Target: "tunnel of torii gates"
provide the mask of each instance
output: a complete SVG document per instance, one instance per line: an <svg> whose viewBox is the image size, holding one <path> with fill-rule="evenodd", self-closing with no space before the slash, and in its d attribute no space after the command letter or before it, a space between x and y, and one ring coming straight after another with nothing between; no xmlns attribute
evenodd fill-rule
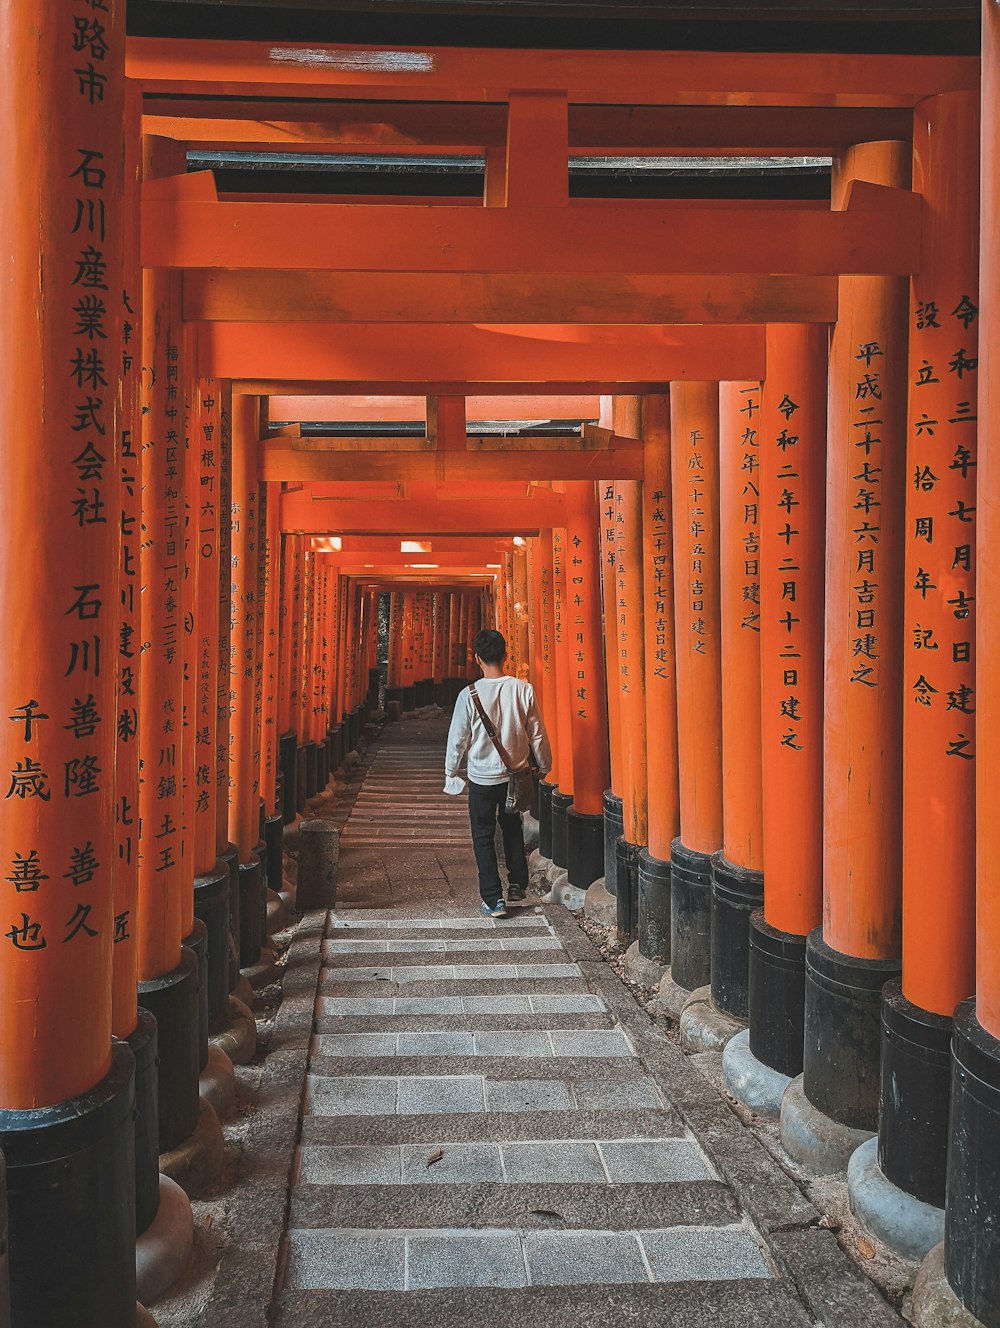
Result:
<svg viewBox="0 0 1000 1328"><path fill-rule="evenodd" d="M536 686L556 757L539 793L540 848L581 891L600 881L617 899L619 930L683 992L709 986L714 1009L749 1028L738 1044L743 1072L783 1086L782 1139L804 1165L821 1140L876 1141L879 1173L922 1221L942 1208L949 1284L984 1325L1000 1325L1000 826L994 800L1000 781L1000 477L976 427L995 407L1000 10L985 5L983 57L466 50L390 53L125 38L122 0L14 1L2 11L4 157L0 550L3 912L0 916L0 1141L6 1154L12 1320L16 1325L133 1323L136 1242L157 1218L159 1159L210 1128L198 1084L211 1036L230 1025L237 981L260 966L268 897L281 883L282 828L352 749L374 709L449 703L473 674L469 645L480 625L497 625L510 642L509 668ZM484 198L218 195L212 171L186 171L186 150L207 145L485 153ZM832 156L831 200L569 199L567 159L588 151ZM570 434L479 432L476 421L574 420ZM367 425L421 419L416 438Z"/></svg>

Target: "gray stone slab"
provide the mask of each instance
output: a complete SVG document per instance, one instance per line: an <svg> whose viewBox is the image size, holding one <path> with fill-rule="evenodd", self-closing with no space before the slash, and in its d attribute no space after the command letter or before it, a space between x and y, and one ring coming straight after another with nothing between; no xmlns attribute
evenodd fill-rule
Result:
<svg viewBox="0 0 1000 1328"><path fill-rule="evenodd" d="M307 1076L305 1107L306 1113L330 1116L376 1115L396 1112L397 1107L397 1082L395 1078L385 1077L370 1078L354 1077L334 1078Z"/></svg>
<svg viewBox="0 0 1000 1328"><path fill-rule="evenodd" d="M683 1128L673 1113L664 1109L587 1111L565 1106L570 1088L563 1082L562 1106L532 1108L521 1105L529 1096L520 1086L507 1097L507 1109L432 1111L350 1117L306 1116L301 1123L301 1142L378 1144L420 1142L498 1142L569 1139L601 1140L684 1137ZM399 1086L401 1103L411 1090L408 1085L421 1083L421 1079L390 1080ZM433 1104L442 1098L446 1090L431 1090ZM549 1088L560 1081L543 1081L540 1090ZM432 1083L439 1086L450 1081L436 1078Z"/></svg>
<svg viewBox="0 0 1000 1328"><path fill-rule="evenodd" d="M400 1114L426 1114L480 1112L485 1111L483 1078L472 1076L458 1077L408 1077L398 1081L397 1109Z"/></svg>
<svg viewBox="0 0 1000 1328"><path fill-rule="evenodd" d="M412 1056L475 1055L475 1035L471 1032L407 1032L398 1034L398 1054Z"/></svg>
<svg viewBox="0 0 1000 1328"><path fill-rule="evenodd" d="M348 1185L399 1185L402 1179L399 1147L385 1146L339 1146L305 1145L299 1151L299 1179L305 1184Z"/></svg>
<svg viewBox="0 0 1000 1328"><path fill-rule="evenodd" d="M378 1057L395 1055L397 1048L397 1035L393 1033L370 1033L320 1034L313 1039L313 1050L316 1054L335 1057L349 1056L356 1057Z"/></svg>
<svg viewBox="0 0 1000 1328"><path fill-rule="evenodd" d="M462 965L456 964L454 971L455 980L466 981L474 980L479 981L504 980L515 979L518 975L513 964L472 964Z"/></svg>
<svg viewBox="0 0 1000 1328"><path fill-rule="evenodd" d="M480 996L470 995L461 997L463 1012L467 1014L491 1015L533 1014L530 996Z"/></svg>
<svg viewBox="0 0 1000 1328"><path fill-rule="evenodd" d="M490 1287L501 1288L522 1287L527 1283L520 1238L516 1233L503 1232L475 1233L462 1232L436 1236L409 1236L407 1242L407 1289L412 1290L445 1287Z"/></svg>
<svg viewBox="0 0 1000 1328"><path fill-rule="evenodd" d="M402 1150L402 1177L404 1182L441 1184L499 1182L503 1180L503 1174L499 1147L492 1144L447 1144L437 1148L427 1145L403 1145ZM437 1161L430 1161L439 1151L443 1154Z"/></svg>
<svg viewBox="0 0 1000 1328"><path fill-rule="evenodd" d="M595 1143L580 1141L542 1141L505 1144L501 1146L505 1178L511 1182L573 1182L596 1183L606 1182L605 1172Z"/></svg>
<svg viewBox="0 0 1000 1328"><path fill-rule="evenodd" d="M485 1080L486 1110L490 1112L552 1111L570 1109L573 1104L568 1085L560 1080Z"/></svg>
<svg viewBox="0 0 1000 1328"><path fill-rule="evenodd" d="M579 965L574 963L553 963L549 964L532 963L516 965L516 974L519 979L556 978L563 977L568 978L581 976L581 970Z"/></svg>
<svg viewBox="0 0 1000 1328"><path fill-rule="evenodd" d="M533 1013L544 1014L567 1014L603 1012L606 1008L599 996L593 995L567 996L537 994L528 997Z"/></svg>
<svg viewBox="0 0 1000 1328"><path fill-rule="evenodd" d="M403 1290L405 1271L405 1238L399 1235L350 1232L289 1231L287 1239L288 1253L284 1285L290 1289L365 1289L379 1291Z"/></svg>
<svg viewBox="0 0 1000 1328"><path fill-rule="evenodd" d="M563 1015L503 1013L445 1014L416 1015L393 1013L382 1015L328 1015L317 1013L315 1032L319 1034L356 1032L363 1033L374 1031L403 1033L462 1032L548 1032L555 1026L562 1030L595 1030L608 1029L614 1026L611 1013L567 1014Z"/></svg>
<svg viewBox="0 0 1000 1328"><path fill-rule="evenodd" d="M394 998L392 1011L393 1015L441 1015L456 1014L463 1012L462 998L458 997L444 996L438 997L407 996Z"/></svg>
<svg viewBox="0 0 1000 1328"><path fill-rule="evenodd" d="M554 1031L549 1034L555 1056L588 1057L623 1057L632 1058L636 1055L624 1033L618 1030L589 1030L585 1031Z"/></svg>
<svg viewBox="0 0 1000 1328"><path fill-rule="evenodd" d="M476 1032L475 1037L475 1055L480 1056L547 1057L554 1055L548 1032L538 1032Z"/></svg>
<svg viewBox="0 0 1000 1328"><path fill-rule="evenodd" d="M323 949L324 960L331 955L365 953L387 953L390 944L383 940L329 940L324 942Z"/></svg>
<svg viewBox="0 0 1000 1328"><path fill-rule="evenodd" d="M667 1139L663 1140L639 1140L599 1141L598 1146L611 1183L692 1181L716 1179L696 1144L688 1140Z"/></svg>
<svg viewBox="0 0 1000 1328"><path fill-rule="evenodd" d="M558 951L563 949L557 937L553 937L505 939L501 940L501 946L504 951Z"/></svg>
<svg viewBox="0 0 1000 1328"><path fill-rule="evenodd" d="M662 1107L662 1100L654 1079L647 1077L630 1082L605 1081L594 1079L577 1080L573 1084L573 1092L577 1107L583 1110L596 1111L619 1109L654 1109Z"/></svg>
<svg viewBox="0 0 1000 1328"><path fill-rule="evenodd" d="M317 1001L317 1014L333 1016L388 1016L393 1014L393 998L380 998L324 997L320 996Z"/></svg>
<svg viewBox="0 0 1000 1328"><path fill-rule="evenodd" d="M534 1286L544 1285L645 1283L650 1280L638 1241L634 1233L607 1231L554 1231L550 1232L526 1232L523 1238L530 1282Z"/></svg>
<svg viewBox="0 0 1000 1328"><path fill-rule="evenodd" d="M758 1244L747 1230L694 1227L640 1232L640 1239L655 1281L676 1281L769 1278L771 1274Z"/></svg>

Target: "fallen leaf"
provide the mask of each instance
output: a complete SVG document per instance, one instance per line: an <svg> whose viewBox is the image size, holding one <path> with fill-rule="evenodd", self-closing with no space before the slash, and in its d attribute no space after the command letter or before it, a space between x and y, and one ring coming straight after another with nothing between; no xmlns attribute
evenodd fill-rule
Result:
<svg viewBox="0 0 1000 1328"><path fill-rule="evenodd" d="M860 1238L857 1243L857 1251L863 1258L868 1259L874 1258L876 1254L876 1250L873 1244L865 1238Z"/></svg>
<svg viewBox="0 0 1000 1328"><path fill-rule="evenodd" d="M430 1167L443 1159L444 1153L442 1149L438 1149L427 1157L427 1166Z"/></svg>
<svg viewBox="0 0 1000 1328"><path fill-rule="evenodd" d="M819 1228L835 1232L841 1230L841 1224L835 1219L828 1215L823 1215L817 1224Z"/></svg>

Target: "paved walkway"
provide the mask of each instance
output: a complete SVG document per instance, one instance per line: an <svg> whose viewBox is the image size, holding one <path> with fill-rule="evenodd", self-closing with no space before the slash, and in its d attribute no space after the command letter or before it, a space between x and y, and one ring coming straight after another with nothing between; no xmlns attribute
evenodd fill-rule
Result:
<svg viewBox="0 0 1000 1328"><path fill-rule="evenodd" d="M556 1328L614 1319L628 1325L890 1325L901 1321L848 1262L799 1189L740 1125L719 1096L636 1004L564 910L529 905L504 922L477 917L478 899L465 802L441 795L444 721L408 720L387 728L343 833L338 909L329 914L282 1267L271 1321L280 1325L509 1324L514 1321Z"/></svg>

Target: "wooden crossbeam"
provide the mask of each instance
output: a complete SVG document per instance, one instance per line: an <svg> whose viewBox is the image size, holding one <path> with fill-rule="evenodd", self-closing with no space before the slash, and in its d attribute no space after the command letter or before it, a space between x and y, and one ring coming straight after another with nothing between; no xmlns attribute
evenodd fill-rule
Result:
<svg viewBox="0 0 1000 1328"><path fill-rule="evenodd" d="M932 93L978 87L978 59L960 56L859 55L854 53L751 53L632 50L620 52L529 49L419 48L389 49L338 45L282 46L272 43L129 37L125 72L148 92L185 96L228 94L243 97L286 96L328 98L338 95L373 100L486 102L507 100L515 88L566 91L569 103L648 104L860 105L910 105Z"/></svg>
<svg viewBox="0 0 1000 1328"><path fill-rule="evenodd" d="M307 423L338 421L415 421L424 419L426 397L410 395L399 397L370 396L350 397L275 396L269 399L268 418L274 420L291 420ZM469 420L597 419L600 409L600 398L596 396L540 397L535 396L521 397L468 397L466 411Z"/></svg>
<svg viewBox="0 0 1000 1328"><path fill-rule="evenodd" d="M695 274L817 275L847 273L909 274L919 269L921 199L910 192L867 184L857 188L843 212L810 207L704 205L686 200L661 200L646 206L471 208L444 204L429 207L212 202L150 200L142 204L142 263L146 267L281 270L306 268L332 272L557 273L585 276Z"/></svg>
<svg viewBox="0 0 1000 1328"><path fill-rule="evenodd" d="M376 501L351 497L331 498L314 498L308 488L281 494L281 531L317 534L361 534L394 533L411 536L447 534L456 535L530 535L546 528L563 524L565 520L564 501L561 494L543 491L530 498L498 501L494 498L455 500L434 499L399 502Z"/></svg>
<svg viewBox="0 0 1000 1328"><path fill-rule="evenodd" d="M376 386L385 374L412 387L462 375L470 382L578 382L581 391L609 390L593 384L646 384L685 379L761 379L764 372L764 329L755 326L601 327L568 328L560 325L500 326L411 325L403 333L389 325L344 324L200 323L198 327L198 369L202 376L249 380L269 375L287 380L363 381Z"/></svg>
<svg viewBox="0 0 1000 1328"><path fill-rule="evenodd" d="M835 276L709 275L703 276L597 275L583 283L575 276L536 274L525 276L431 273L212 270L200 269L184 273L184 313L188 321L427 323L519 323L542 322L656 324L660 323L829 322L836 320L838 283Z"/></svg>

